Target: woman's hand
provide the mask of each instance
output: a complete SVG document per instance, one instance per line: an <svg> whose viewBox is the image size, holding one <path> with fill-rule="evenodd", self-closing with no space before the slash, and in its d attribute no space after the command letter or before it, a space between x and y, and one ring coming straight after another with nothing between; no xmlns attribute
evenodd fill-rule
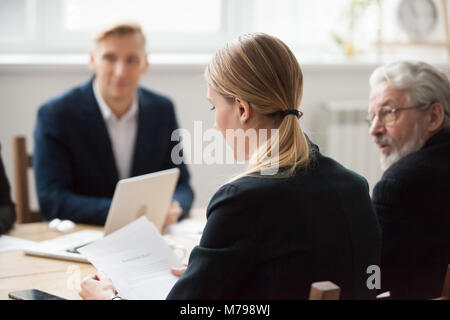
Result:
<svg viewBox="0 0 450 320"><path fill-rule="evenodd" d="M81 290L78 294L85 300L106 300L110 299L116 295L117 293L110 278L108 278L103 272L99 272L96 274L92 274L88 276L82 281L81 286Z"/></svg>
<svg viewBox="0 0 450 320"><path fill-rule="evenodd" d="M187 264L186 263L183 267L179 268L171 268L171 273L175 275L176 276L181 277L183 275L187 268Z"/></svg>

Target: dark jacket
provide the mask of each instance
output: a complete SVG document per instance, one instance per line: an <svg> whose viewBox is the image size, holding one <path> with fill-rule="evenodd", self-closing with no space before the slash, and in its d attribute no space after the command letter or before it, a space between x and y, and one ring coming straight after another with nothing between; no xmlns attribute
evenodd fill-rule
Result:
<svg viewBox="0 0 450 320"><path fill-rule="evenodd" d="M10 230L13 225L15 221L15 207L11 199L10 194L10 186L6 175L1 156L1 151L0 154L0 234L6 233Z"/></svg>
<svg viewBox="0 0 450 320"><path fill-rule="evenodd" d="M107 128L94 95L91 79L80 87L68 91L44 104L39 110L34 134L35 142L33 165L35 172L38 197L41 211L46 220L56 218L72 220L76 222L101 225L105 223L107 215L118 178L118 173ZM178 128L173 104L168 98L145 89L138 87L138 125L133 158L131 177L175 167L171 159L171 151L178 142L171 140L171 133ZM180 164L180 177L173 198L179 202L183 210L183 216L187 215L191 207L193 195L189 182L190 177L186 165Z"/></svg>
<svg viewBox="0 0 450 320"><path fill-rule="evenodd" d="M318 281L332 281L341 287L341 299L365 299L374 298L376 290L367 290L366 281L370 274L366 273L368 265L379 265L380 232L368 191L368 185L364 178L346 169L335 161L320 154L315 145L311 156L312 160L308 169L300 169L290 178L264 177L255 175L243 177L221 187L212 198L207 209L207 223L199 245L192 250L187 270L168 295L168 299L307 299L311 283Z"/></svg>
<svg viewBox="0 0 450 320"><path fill-rule="evenodd" d="M382 229L382 259L381 263L382 285L382 291L390 290L392 299L426 299L440 296L447 266L450 262L450 131L440 131L429 139L422 149L407 156L392 165L383 175L381 180L375 187L373 193L373 201Z"/></svg>

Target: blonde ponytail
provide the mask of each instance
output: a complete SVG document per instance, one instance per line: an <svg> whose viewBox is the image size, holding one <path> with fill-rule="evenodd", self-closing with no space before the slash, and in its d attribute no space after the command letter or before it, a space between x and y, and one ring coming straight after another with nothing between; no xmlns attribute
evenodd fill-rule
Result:
<svg viewBox="0 0 450 320"><path fill-rule="evenodd" d="M249 102L256 113L268 116L275 115L290 110L299 110L302 95L303 79L301 68L292 52L280 39L262 33L244 35L233 41L217 52L205 70L205 77L209 86L225 98L231 101L235 98L239 98ZM261 145L250 160L247 170L238 176L249 175L273 167L287 169L282 172L291 176L298 167L306 166L309 158L309 148L307 140L296 116L289 114L282 117L277 133L270 136L265 143Z"/></svg>

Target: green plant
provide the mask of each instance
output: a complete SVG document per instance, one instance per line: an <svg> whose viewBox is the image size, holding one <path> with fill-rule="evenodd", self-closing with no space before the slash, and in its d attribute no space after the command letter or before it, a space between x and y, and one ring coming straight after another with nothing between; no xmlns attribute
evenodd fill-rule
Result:
<svg viewBox="0 0 450 320"><path fill-rule="evenodd" d="M364 14L366 10L371 4L376 2L376 0L353 0L349 3L351 4L344 11L342 17L346 20L348 21L348 29L350 33L353 32L355 26L360 17Z"/></svg>
<svg viewBox="0 0 450 320"><path fill-rule="evenodd" d="M358 20L362 17L369 6L378 1L379 0L351 0L348 5L342 12L340 18L342 20L347 24L347 34L343 35L339 34L335 32L331 32L331 36L336 43L343 48L346 55L351 56L356 53L352 38Z"/></svg>

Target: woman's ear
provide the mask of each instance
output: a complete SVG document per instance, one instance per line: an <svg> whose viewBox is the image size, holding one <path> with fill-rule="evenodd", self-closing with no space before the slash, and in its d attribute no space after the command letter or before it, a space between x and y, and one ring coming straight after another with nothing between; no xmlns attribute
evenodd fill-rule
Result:
<svg viewBox="0 0 450 320"><path fill-rule="evenodd" d="M235 100L235 105L238 110L238 114L241 125L245 125L248 121L250 118L252 110L251 109L250 105L247 101L237 98Z"/></svg>
<svg viewBox="0 0 450 320"><path fill-rule="evenodd" d="M434 132L439 129L442 125L445 116L444 112L444 108L442 104L438 102L436 102L431 105L428 111L428 128L427 128L429 132Z"/></svg>

